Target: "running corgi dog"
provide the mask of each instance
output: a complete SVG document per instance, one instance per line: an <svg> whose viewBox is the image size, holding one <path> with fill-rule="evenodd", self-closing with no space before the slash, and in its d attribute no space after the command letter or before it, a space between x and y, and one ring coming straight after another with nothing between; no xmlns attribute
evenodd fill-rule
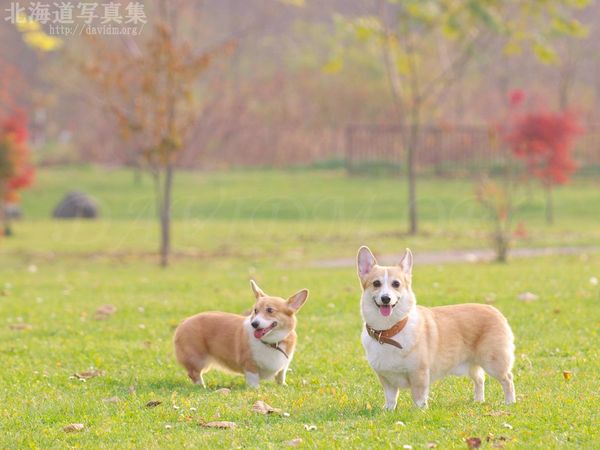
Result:
<svg viewBox="0 0 600 450"><path fill-rule="evenodd" d="M287 370L293 357L296 341L296 314L306 301L309 293L307 289L303 289L286 300L266 295L252 279L251 284L256 300L253 310L249 316L245 316L223 312L206 312L195 315L184 320L175 331L174 340L175 354L177 359L184 367L193 382L205 387L203 375L212 365L228 371L244 374L248 385L257 388L260 380L276 378L277 383L285 384Z"/></svg>
<svg viewBox="0 0 600 450"><path fill-rule="evenodd" d="M383 388L385 397L385 409L395 410L399 388L410 388L414 405L423 408L427 406L430 383L447 375L468 375L474 382L474 401L484 402L484 371L502 384L506 405L516 402L512 371L514 360L513 334L505 317L493 306L478 304L464 304L427 308L416 305L416 298L411 286L413 259L412 252L408 248L397 266L380 266L367 246L359 249L357 260L358 276L362 287L361 308L362 317L365 323L361 338L369 364L376 373Z"/></svg>

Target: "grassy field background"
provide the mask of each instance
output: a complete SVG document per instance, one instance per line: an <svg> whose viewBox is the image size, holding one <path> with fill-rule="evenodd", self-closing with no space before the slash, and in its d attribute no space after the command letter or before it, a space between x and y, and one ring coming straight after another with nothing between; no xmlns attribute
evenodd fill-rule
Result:
<svg viewBox="0 0 600 450"><path fill-rule="evenodd" d="M386 177L347 177L343 171L245 171L225 173L178 173L175 181L173 217L174 234L173 245L177 256L230 257L248 261L265 260L304 264L311 259L354 257L357 248L365 243L382 252L395 253L409 244L414 251L456 248L480 248L489 246L489 226L486 215L475 199L473 181L450 179L425 179L419 185L419 212L421 220L421 234L407 241L405 207L406 192L403 180ZM155 220L153 189L150 178L144 178L141 185L134 185L132 172L121 170L108 171L85 167L41 171L36 185L23 195L23 209L28 219L17 225L17 238L4 241L1 250L24 258L35 256L88 256L145 257L157 248L158 226ZM600 183L591 178L581 178L555 191L557 224L548 227L544 221L544 195L539 189L521 190L516 197L515 222L522 222L528 235L516 241L514 245L532 247L574 245L600 245L599 213L600 209ZM52 209L68 190L81 190L95 197L100 204L102 218L96 222L50 220Z"/></svg>
<svg viewBox="0 0 600 450"><path fill-rule="evenodd" d="M433 442L440 448L466 448L465 438L479 437L484 448L599 448L597 394L599 390L600 254L583 249L576 255L515 260L509 264L465 264L416 266L413 282L419 303L428 306L466 302L489 302L505 313L513 328L517 343L515 375L518 404L504 407L499 383L488 379L485 405L471 403L471 382L466 378L448 378L433 385L430 409L414 410L408 392L402 392L396 412L382 411L383 395L375 376L366 363L360 341L359 291L354 268L315 268L311 263L323 258L352 257L360 244L368 244L377 253L395 253L409 245L413 250L475 248L487 245L485 219L474 200L472 182L457 180L425 180L421 185L423 234L416 238L404 236L404 183L395 179L348 178L339 171L251 172L177 175L174 245L177 255L169 270L158 269L153 251L157 244L151 183L134 186L130 172L82 168L42 171L36 186L23 197L26 220L15 224L15 236L0 242L0 347L3 368L0 372L0 448L283 448L290 439L301 438L301 448L425 448ZM211 371L206 377L207 391L191 384L172 356L171 338L175 325L185 317L203 310L243 311L253 304L248 279L253 276L268 293L286 296L306 286L312 291L308 302L299 315L299 343L286 388L267 381L257 391L244 388L243 378ZM544 224L542 195L521 193L518 215L530 233L518 246L599 245L600 184L582 178L556 192L557 224L551 228ZM67 189L80 189L98 198L104 218L95 222L49 220L50 211ZM252 404L262 399L290 416L254 414ZM215 420L234 421L236 430L212 430L198 424ZM106 303L116 305L117 312L106 320L95 320L95 310ZM93 368L104 374L82 382L71 375ZM62 427L71 423L84 423L84 431L66 434ZM538 300L523 303L516 297L527 290L539 296ZM215 391L223 386L232 389L229 396ZM153 409L144 405L154 400L163 402ZM573 373L567 381L562 371Z"/></svg>

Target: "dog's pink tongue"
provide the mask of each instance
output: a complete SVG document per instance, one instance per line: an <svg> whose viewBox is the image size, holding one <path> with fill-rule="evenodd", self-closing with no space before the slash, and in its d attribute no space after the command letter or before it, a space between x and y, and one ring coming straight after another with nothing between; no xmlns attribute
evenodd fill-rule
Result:
<svg viewBox="0 0 600 450"><path fill-rule="evenodd" d="M388 305L382 305L378 308L380 309L380 313L384 316L390 316L390 315L392 311L392 307Z"/></svg>
<svg viewBox="0 0 600 450"><path fill-rule="evenodd" d="M263 329L258 329L254 331L254 335L256 339L260 339L261 338L265 335L268 330L265 328L261 328Z"/></svg>

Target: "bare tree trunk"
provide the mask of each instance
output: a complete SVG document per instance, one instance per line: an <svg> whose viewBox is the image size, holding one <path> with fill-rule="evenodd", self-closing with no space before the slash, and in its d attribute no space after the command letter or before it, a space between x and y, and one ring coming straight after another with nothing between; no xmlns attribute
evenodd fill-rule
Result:
<svg viewBox="0 0 600 450"><path fill-rule="evenodd" d="M4 197L6 191L6 187L4 183L0 181L0 226L2 226L2 234L7 237L12 235L12 232L10 224L10 217L8 212L6 209L6 203L2 200Z"/></svg>
<svg viewBox="0 0 600 450"><path fill-rule="evenodd" d="M496 261L502 263L507 262L510 243L510 233L500 227L497 231L496 240Z"/></svg>
<svg viewBox="0 0 600 450"><path fill-rule="evenodd" d="M416 67L413 60L414 56L412 48L412 43L408 43L407 51L409 52L409 67L411 72L409 78L410 83L404 86L413 101L410 107L410 123L407 124L406 116L408 110L403 99L402 84L398 71L396 59L391 44L392 34L387 25L387 19L386 2L382 0L379 4L379 14L385 29L385 34L383 42L383 55L386 72L392 95L393 102L398 122L404 126L409 125L408 136L402 138L406 153L406 160L408 184L408 207L409 233L413 235L418 232L417 198L416 193L416 160L415 156L420 128L420 93Z"/></svg>
<svg viewBox="0 0 600 450"><path fill-rule="evenodd" d="M409 59L408 57L410 71L409 82L412 100L410 108L410 124L409 133L406 146L407 148L407 162L408 182L409 234L414 235L418 233L417 189L416 170L416 154L418 150L420 129L421 125L421 99L418 75L411 43L408 44L409 53Z"/></svg>
<svg viewBox="0 0 600 450"><path fill-rule="evenodd" d="M171 237L170 233L171 221L171 199L173 175L173 167L171 163L169 163L166 168L164 183L163 187L160 216L161 233L160 254L160 265L163 267L167 267L169 263L170 250L171 246Z"/></svg>
<svg viewBox="0 0 600 450"><path fill-rule="evenodd" d="M409 233L413 235L417 234L418 230L417 192L416 179L416 154L420 129L419 120L415 120L411 121L407 146L407 163L409 214Z"/></svg>
<svg viewBox="0 0 600 450"><path fill-rule="evenodd" d="M553 201L552 190L551 186L547 186L546 189L546 223L550 225L552 225L554 222Z"/></svg>
<svg viewBox="0 0 600 450"><path fill-rule="evenodd" d="M561 111L565 111L568 109L571 90L576 73L577 66L577 62L574 55L575 50L571 44L567 43L566 48L566 53L562 59L562 63L559 72L558 94L559 106Z"/></svg>
<svg viewBox="0 0 600 450"><path fill-rule="evenodd" d="M6 207L5 203L0 201L0 222L3 230L2 234L7 237L12 235L12 231L10 225L10 220L7 210L6 212Z"/></svg>

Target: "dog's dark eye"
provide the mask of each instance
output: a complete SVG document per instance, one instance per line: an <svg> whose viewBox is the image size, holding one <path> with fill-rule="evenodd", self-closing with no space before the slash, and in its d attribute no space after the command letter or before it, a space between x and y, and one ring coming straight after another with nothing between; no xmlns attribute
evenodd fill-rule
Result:
<svg viewBox="0 0 600 450"><path fill-rule="evenodd" d="M398 288L400 287L400 282L398 280L394 280L392 283L392 287L397 289Z"/></svg>
<svg viewBox="0 0 600 450"><path fill-rule="evenodd" d="M376 289L377 288L381 287L381 282L379 280L375 280L373 283L373 285Z"/></svg>
<svg viewBox="0 0 600 450"><path fill-rule="evenodd" d="M268 311L266 312L270 314L274 312L273 308L269 307L265 310Z"/></svg>

